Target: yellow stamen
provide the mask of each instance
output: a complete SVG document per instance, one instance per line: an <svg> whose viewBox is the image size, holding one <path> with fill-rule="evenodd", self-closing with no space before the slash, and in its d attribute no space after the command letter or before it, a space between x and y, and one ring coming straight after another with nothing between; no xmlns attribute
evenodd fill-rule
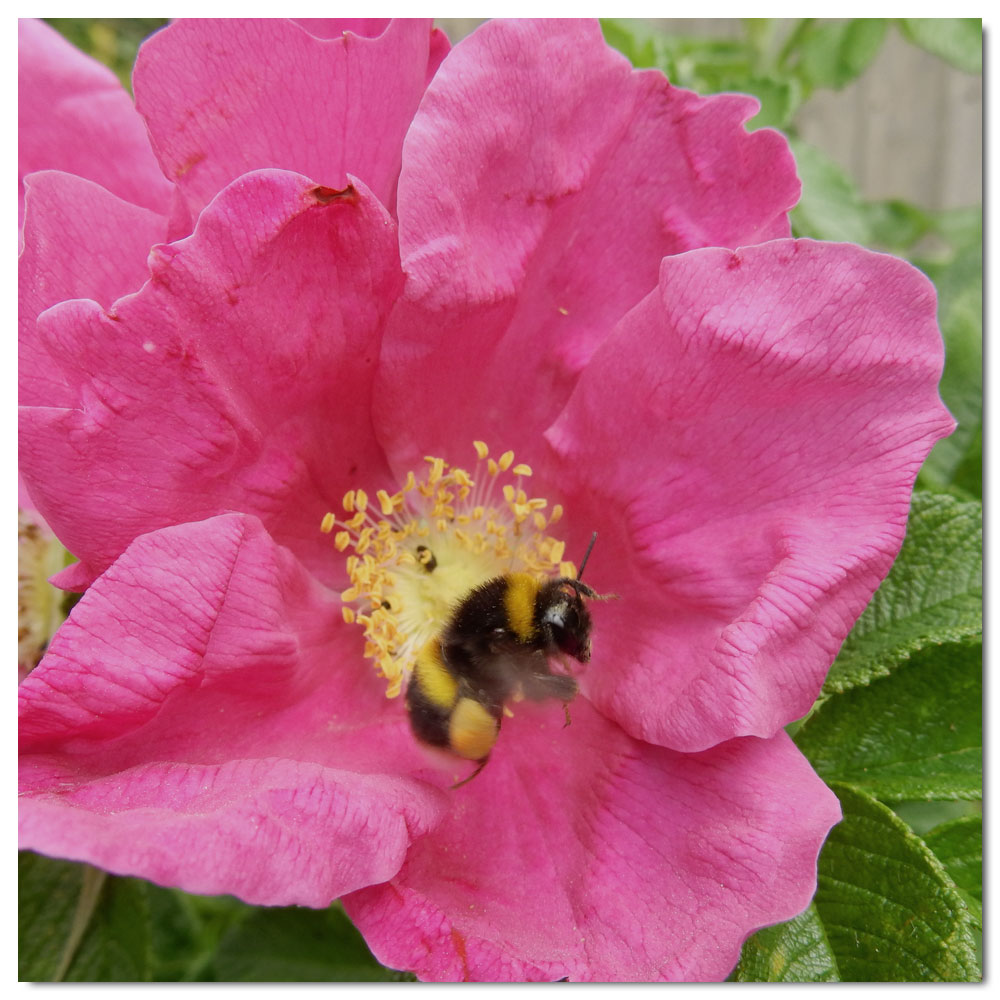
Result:
<svg viewBox="0 0 1000 1000"><path fill-rule="evenodd" d="M394 510L394 501L384 489L380 489L376 495L379 502L380 510L384 516L390 516Z"/></svg>
<svg viewBox="0 0 1000 1000"><path fill-rule="evenodd" d="M439 637L455 608L475 587L501 574L523 574L526 581L561 575L575 575L573 564L561 562L566 544L544 533L563 514L556 504L547 519L540 511L549 505L544 498L529 498L518 483L533 472L527 463L514 464L514 453L508 450L494 461L485 442L475 441L476 459L486 463L486 477L477 482L465 469L449 466L441 457L427 456L422 479L411 470L397 493L377 489L378 514L368 509L369 499L364 489L349 490L343 499L344 518L327 513L320 530L333 534L334 549L346 553L345 568L350 585L341 593L344 620L364 628L365 652L387 684L387 697L397 697L428 642ZM505 474L516 478L517 482L504 481Z"/></svg>

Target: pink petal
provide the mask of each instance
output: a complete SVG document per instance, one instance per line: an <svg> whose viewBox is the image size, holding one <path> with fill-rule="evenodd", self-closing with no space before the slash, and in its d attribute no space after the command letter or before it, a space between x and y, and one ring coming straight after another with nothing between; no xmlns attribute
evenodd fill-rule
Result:
<svg viewBox="0 0 1000 1000"><path fill-rule="evenodd" d="M620 317L655 286L661 257L701 246L739 246L789 234L787 212L798 199L799 184L785 138L767 129L748 134L743 124L758 109L754 99L734 94L705 98L671 86L658 71L633 71L623 57L606 46L596 21L490 22L456 46L432 82L407 135L399 191L400 240L410 309L396 316L386 343L387 374L379 424L401 462L478 437L522 452L558 413L583 365Z"/></svg>
<svg viewBox="0 0 1000 1000"><path fill-rule="evenodd" d="M807 905L815 888L817 854L828 830L840 817L838 802L783 733L769 741L738 740L697 755L685 755L635 742L578 698L566 729L561 707L517 705L484 772L452 794L452 808L437 830L413 845L400 872L385 885L362 890L344 899L346 909L381 962L431 980L521 981L558 979L628 981L721 979L735 966L743 938L759 926L792 917Z"/></svg>
<svg viewBox="0 0 1000 1000"><path fill-rule="evenodd" d="M680 750L699 750L736 735L768 736L808 710L841 643L891 565L903 538L913 480L932 444L954 428L937 392L943 359L932 284L907 263L849 245L777 241L735 253L711 248L663 260L659 288L630 313L595 355L561 418L547 434L557 456L552 464L536 462L536 477L561 485L573 531L569 545L580 549L591 529L602 532L588 582L622 597L595 608L595 656L581 683L596 705L633 735Z"/></svg>
<svg viewBox="0 0 1000 1000"><path fill-rule="evenodd" d="M179 184L195 215L232 179L257 168L278 167L296 171L337 190L346 186L348 173L358 176L390 209L394 201L403 137L426 85L430 58L439 59L440 43L427 20L395 20L374 39L347 33L324 39L285 19L178 20L152 37L141 47L133 76L137 107L145 118L164 173Z"/></svg>
<svg viewBox="0 0 1000 1000"><path fill-rule="evenodd" d="M320 587L287 550L275 545L255 518L227 515L141 537L81 599L40 666L21 684L20 846L201 893L235 893L249 902L324 906L341 893L393 876L411 841L434 826L442 804L439 792L398 776L416 758L400 702L387 702L382 686L361 656L359 633L342 625L337 596Z"/></svg>
<svg viewBox="0 0 1000 1000"><path fill-rule="evenodd" d="M38 513L35 505L19 473L17 482L18 498L18 508L32 515L32 519L41 524L48 530L47 525Z"/></svg>
<svg viewBox="0 0 1000 1000"><path fill-rule="evenodd" d="M270 532L330 579L335 565L318 533L322 516L357 482L388 484L370 426L369 395L383 321L401 283L392 219L360 182L340 193L317 187L303 176L264 170L236 181L202 214L194 236L180 243L157 247L151 257L151 280L136 294L120 300L107 313L92 301L66 301L44 313L21 361L29 383L63 387L30 397L21 422L22 471L38 507L92 579L112 562L136 536L162 526L235 510L259 514Z"/></svg>
<svg viewBox="0 0 1000 1000"><path fill-rule="evenodd" d="M335 39L348 31L366 38L376 38L383 34L392 22L390 18L293 18L294 22L304 28L314 37L322 39ZM450 44L446 34L440 29L432 29L430 37L430 48L426 79L428 83L450 49Z"/></svg>
<svg viewBox="0 0 1000 1000"><path fill-rule="evenodd" d="M163 177L150 148L145 128L130 99L113 72L81 52L40 20L20 19L18 28L19 50L18 94L19 108L19 180L32 171L55 168L92 180L128 202L167 215L173 186Z"/></svg>
<svg viewBox="0 0 1000 1000"><path fill-rule="evenodd" d="M294 22L302 27L315 37L321 39L329 39L336 38L348 31L365 38L375 38L382 35L391 22L391 18L293 18Z"/></svg>
<svg viewBox="0 0 1000 1000"><path fill-rule="evenodd" d="M148 278L147 258L150 246L166 238L166 218L121 199L92 181L57 171L39 171L25 180L27 212L24 233L24 248L19 260L19 337L23 347L22 362L34 354L29 342L36 337L36 319L41 312L61 301L77 298L90 298L106 309L123 294L137 290ZM72 405L72 397L59 378L54 379L52 366L27 363L22 365L22 401L44 399L48 405Z"/></svg>

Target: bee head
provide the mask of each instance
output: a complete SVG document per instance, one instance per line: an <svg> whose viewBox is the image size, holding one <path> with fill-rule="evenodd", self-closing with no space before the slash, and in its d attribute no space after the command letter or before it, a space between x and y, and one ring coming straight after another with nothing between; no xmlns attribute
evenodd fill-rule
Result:
<svg viewBox="0 0 1000 1000"><path fill-rule="evenodd" d="M540 627L552 646L582 663L588 662L591 654L590 641L591 617L583 598L596 596L592 589L578 580L567 578L560 578L547 583L540 589L538 605Z"/></svg>

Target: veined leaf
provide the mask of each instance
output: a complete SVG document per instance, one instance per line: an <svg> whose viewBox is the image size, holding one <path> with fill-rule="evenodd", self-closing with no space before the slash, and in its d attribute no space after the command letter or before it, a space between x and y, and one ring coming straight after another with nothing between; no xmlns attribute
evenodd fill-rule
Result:
<svg viewBox="0 0 1000 1000"><path fill-rule="evenodd" d="M19 853L18 893L19 897L19 978L24 981L147 981L150 977L150 945L149 912L142 886L133 880L111 877L85 865L49 858L29 852Z"/></svg>
<svg viewBox="0 0 1000 1000"><path fill-rule="evenodd" d="M892 666L922 649L943 643L976 641L982 632L982 509L980 503L962 503L947 495L915 492L906 537L897 561L844 643L823 687L825 697L888 674Z"/></svg>
<svg viewBox="0 0 1000 1000"><path fill-rule="evenodd" d="M982 793L982 646L954 643L923 649L889 675L826 700L795 733L795 741L825 781L845 781L887 802L926 799L979 799Z"/></svg>
<svg viewBox="0 0 1000 1000"><path fill-rule="evenodd" d="M891 982L930 981L976 981L981 978L975 947L976 914L971 910L966 897L925 842L887 807L850 785L834 784L844 812L843 821L832 830L818 860L818 888L812 906L794 920L756 932L744 945L741 960L731 978L741 981L794 982L832 981Z"/></svg>
<svg viewBox="0 0 1000 1000"><path fill-rule="evenodd" d="M963 898L933 853L892 811L856 788L834 784L844 810L844 821L832 830L819 860L819 882L815 905L838 964L842 981L975 981L982 976L975 958L974 920Z"/></svg>
<svg viewBox="0 0 1000 1000"><path fill-rule="evenodd" d="M813 904L801 914L790 921L762 929L748 939L744 945L739 964L730 979L742 982L839 982L835 957L821 920Z"/></svg>
<svg viewBox="0 0 1000 1000"><path fill-rule="evenodd" d="M924 835L924 841L940 861L958 887L979 904L978 913L981 920L982 888L982 815L961 817L941 824Z"/></svg>

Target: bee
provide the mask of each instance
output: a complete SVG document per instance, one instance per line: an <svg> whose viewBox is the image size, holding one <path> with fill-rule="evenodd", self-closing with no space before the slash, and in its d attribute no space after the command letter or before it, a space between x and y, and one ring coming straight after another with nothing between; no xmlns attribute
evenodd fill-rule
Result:
<svg viewBox="0 0 1000 1000"><path fill-rule="evenodd" d="M416 739L479 764L456 788L475 777L485 767L498 736L507 701L558 699L564 704L567 726L570 720L568 706L579 690L573 676L552 672L549 659L571 657L584 665L590 658L591 617L584 599L604 599L615 595L599 595L579 579L597 537L594 533L576 578L562 577L540 581L528 573L514 572L498 576L473 589L455 608L443 630L419 651L407 688L405 702ZM422 559L425 568L433 565L433 556Z"/></svg>

